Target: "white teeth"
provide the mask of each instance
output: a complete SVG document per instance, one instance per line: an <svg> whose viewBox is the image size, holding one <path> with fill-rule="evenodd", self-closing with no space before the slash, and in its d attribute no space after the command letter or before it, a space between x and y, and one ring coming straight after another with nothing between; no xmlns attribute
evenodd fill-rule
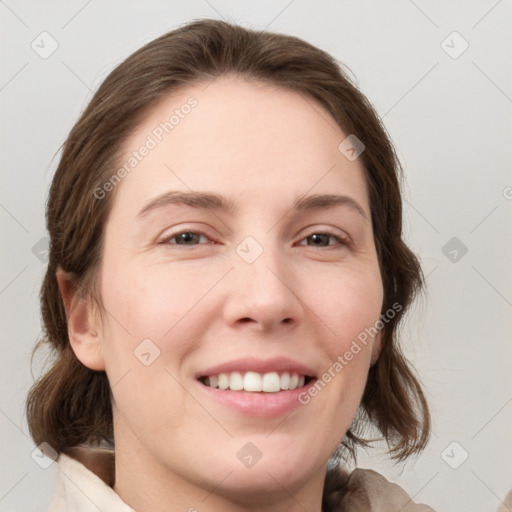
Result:
<svg viewBox="0 0 512 512"><path fill-rule="evenodd" d="M239 372L232 372L230 375L229 384L229 388L232 390L236 390L236 391L244 389L244 379L243 375Z"/></svg>
<svg viewBox="0 0 512 512"><path fill-rule="evenodd" d="M267 373L263 375L262 382L262 390L266 392L276 392L280 391L280 380L279 376L277 372L273 372L271 373Z"/></svg>
<svg viewBox="0 0 512 512"><path fill-rule="evenodd" d="M280 385L281 389L286 390L288 390L290 385L290 375L288 372L284 372L281 376L280 381Z"/></svg>
<svg viewBox="0 0 512 512"><path fill-rule="evenodd" d="M204 382L207 386L224 390L228 389L236 391L262 392L277 392L281 390L292 390L304 386L305 382L305 376L294 373L284 372L280 376L278 372L271 372L263 374L249 371L244 373L240 372L222 373L212 376L207 377Z"/></svg>
<svg viewBox="0 0 512 512"><path fill-rule="evenodd" d="M229 386L229 378L228 374L224 374L222 373L218 375L218 386L219 388L224 390L228 388Z"/></svg>
<svg viewBox="0 0 512 512"><path fill-rule="evenodd" d="M254 372L246 372L243 381L243 387L245 391L256 392L262 391L262 381L261 377L258 373Z"/></svg>

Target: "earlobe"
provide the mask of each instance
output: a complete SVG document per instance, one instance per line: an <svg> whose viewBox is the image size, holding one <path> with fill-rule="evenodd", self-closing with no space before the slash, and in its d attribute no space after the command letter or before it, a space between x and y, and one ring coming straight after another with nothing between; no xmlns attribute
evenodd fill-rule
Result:
<svg viewBox="0 0 512 512"><path fill-rule="evenodd" d="M78 297L76 284L72 275L59 267L56 273L56 277L66 312L68 335L71 346L76 356L84 365L92 370L101 371L105 369L100 333L101 331L98 317L95 310L96 306L90 296L86 298Z"/></svg>

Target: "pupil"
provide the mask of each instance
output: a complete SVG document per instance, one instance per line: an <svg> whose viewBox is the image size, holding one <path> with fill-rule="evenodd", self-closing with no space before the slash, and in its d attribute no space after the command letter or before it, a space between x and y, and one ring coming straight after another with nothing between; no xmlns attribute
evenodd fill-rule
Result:
<svg viewBox="0 0 512 512"><path fill-rule="evenodd" d="M192 240L196 235L193 233L188 232L186 233L182 233L180 236L182 241L187 242L192 241Z"/></svg>
<svg viewBox="0 0 512 512"><path fill-rule="evenodd" d="M310 237L315 241L320 239L317 237L324 237L327 235L321 234L315 234ZM320 243L320 244L317 243L316 245L325 245L325 243L323 244Z"/></svg>

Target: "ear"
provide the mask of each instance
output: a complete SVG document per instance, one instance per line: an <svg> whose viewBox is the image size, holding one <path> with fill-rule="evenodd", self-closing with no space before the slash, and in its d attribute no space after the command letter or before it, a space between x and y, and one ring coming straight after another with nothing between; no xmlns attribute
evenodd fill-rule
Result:
<svg viewBox="0 0 512 512"><path fill-rule="evenodd" d="M371 352L371 364L369 365L373 366L377 361L380 355L381 350L382 346L382 330L379 330L379 331L376 335L373 340Z"/></svg>
<svg viewBox="0 0 512 512"><path fill-rule="evenodd" d="M68 334L71 346L76 356L84 365L92 370L100 371L105 369L101 340L99 335L100 329L99 316L97 313L97 306L93 300L88 295L86 299L78 297L76 284L71 274L59 267L56 273L56 277L66 312Z"/></svg>

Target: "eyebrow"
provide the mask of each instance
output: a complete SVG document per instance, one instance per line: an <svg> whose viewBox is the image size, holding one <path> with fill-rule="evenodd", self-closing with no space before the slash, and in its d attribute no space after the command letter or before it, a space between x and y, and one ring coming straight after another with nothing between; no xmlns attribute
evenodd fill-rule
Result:
<svg viewBox="0 0 512 512"><path fill-rule="evenodd" d="M145 217L151 212L170 204L183 205L203 210L212 210L232 214L237 210L237 203L233 200L213 192L185 191L169 191L151 200L138 213L137 217ZM326 194L315 194L317 195L301 196L294 201L292 209L300 212L319 209L323 209L341 205L347 206L368 221L368 216L363 208L353 198L344 195Z"/></svg>

